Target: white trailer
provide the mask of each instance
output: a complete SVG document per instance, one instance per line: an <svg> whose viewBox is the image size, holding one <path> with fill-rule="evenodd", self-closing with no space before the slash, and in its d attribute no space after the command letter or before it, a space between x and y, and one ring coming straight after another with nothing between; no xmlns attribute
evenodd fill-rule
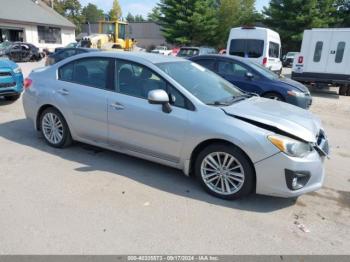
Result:
<svg viewBox="0 0 350 262"><path fill-rule="evenodd" d="M292 79L307 84L312 84L321 88L327 86L338 86L340 95L350 95L350 28L329 28L325 29L317 29L305 30L302 43L301 52L295 56L292 72Z"/></svg>

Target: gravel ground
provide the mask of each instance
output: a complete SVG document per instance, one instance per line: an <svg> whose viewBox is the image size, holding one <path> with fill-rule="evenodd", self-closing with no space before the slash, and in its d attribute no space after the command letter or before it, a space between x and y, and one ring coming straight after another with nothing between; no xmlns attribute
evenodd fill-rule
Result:
<svg viewBox="0 0 350 262"><path fill-rule="evenodd" d="M350 97L340 97L336 95L316 93L311 110L322 119L332 147L332 158L326 162L327 175L324 187L317 192L302 196L296 201L278 198L254 195L240 201L225 201L209 196L190 178L185 177L180 171L116 153L79 144L64 150L50 148L38 137L31 124L24 117L21 100L11 103L0 100L0 254L192 254L350 254L350 141ZM21 64L25 75L33 68L40 66L42 62Z"/></svg>

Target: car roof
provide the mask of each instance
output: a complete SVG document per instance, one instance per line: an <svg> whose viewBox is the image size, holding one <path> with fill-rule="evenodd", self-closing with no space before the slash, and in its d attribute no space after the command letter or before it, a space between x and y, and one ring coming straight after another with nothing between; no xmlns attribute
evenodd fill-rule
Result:
<svg viewBox="0 0 350 262"><path fill-rule="evenodd" d="M238 61L242 63L247 64L247 60L245 58L237 56L227 55L213 54L209 54L207 55L203 55L192 57L191 56L190 60L209 59L226 59L231 60Z"/></svg>
<svg viewBox="0 0 350 262"><path fill-rule="evenodd" d="M168 56L143 52L139 52L109 51L101 51L96 53L99 56L115 58L131 60L142 63L143 62L148 62L153 64L164 63L174 62L189 61L184 59L172 56ZM76 56L78 57L85 57L94 56L96 52L91 52L81 55Z"/></svg>

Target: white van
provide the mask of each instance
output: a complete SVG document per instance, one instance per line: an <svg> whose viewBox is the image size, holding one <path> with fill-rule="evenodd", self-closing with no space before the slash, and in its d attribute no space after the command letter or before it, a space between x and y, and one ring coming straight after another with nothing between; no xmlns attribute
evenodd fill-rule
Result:
<svg viewBox="0 0 350 262"><path fill-rule="evenodd" d="M280 73L282 69L282 63L280 59L281 51L281 42L279 34L271 29L258 27L240 27L236 28L232 28L229 37L227 47L227 54L236 56L245 57L270 69L275 72Z"/></svg>
<svg viewBox="0 0 350 262"><path fill-rule="evenodd" d="M328 28L324 29L319 29L305 30L302 43L301 52L295 56L292 72L292 78L300 82L308 84L314 84L320 87L331 85L340 87L339 92L340 95L350 95L350 28Z"/></svg>

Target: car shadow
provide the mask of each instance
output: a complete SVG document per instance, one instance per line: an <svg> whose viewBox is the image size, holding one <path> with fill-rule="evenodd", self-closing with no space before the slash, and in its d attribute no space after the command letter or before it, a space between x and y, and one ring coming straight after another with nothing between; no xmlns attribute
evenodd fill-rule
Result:
<svg viewBox="0 0 350 262"><path fill-rule="evenodd" d="M312 96L315 97L327 98L334 99L339 99L339 95L337 91L331 90L327 90L319 89L314 87L310 87L310 86L308 87Z"/></svg>
<svg viewBox="0 0 350 262"><path fill-rule="evenodd" d="M64 149L56 149L49 146L44 141L33 128L32 123L26 119L21 119L0 124L0 136L10 141L27 146L46 153L55 155L65 160L73 161L81 164L83 166L76 169L82 175L89 173L90 176L92 171L105 171L112 175L123 176L154 188L173 194L224 207L262 213L272 212L295 204L295 199L289 199L264 196L253 194L245 198L234 201L221 200L206 193L195 180L194 178L185 176L181 171L137 158L80 143L76 143L71 147Z"/></svg>
<svg viewBox="0 0 350 262"><path fill-rule="evenodd" d="M4 106L9 105L15 102L16 101L10 101L6 100L2 97L0 95L0 106Z"/></svg>

